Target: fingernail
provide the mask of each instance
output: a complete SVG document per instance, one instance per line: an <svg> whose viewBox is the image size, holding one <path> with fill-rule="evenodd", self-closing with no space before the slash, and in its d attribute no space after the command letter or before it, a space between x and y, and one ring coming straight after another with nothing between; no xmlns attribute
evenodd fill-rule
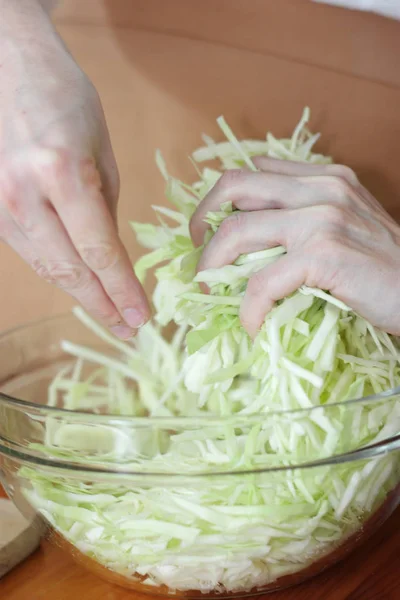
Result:
<svg viewBox="0 0 400 600"><path fill-rule="evenodd" d="M128 309L124 310L123 315L126 322L129 326L136 329L144 325L146 321L146 319L143 313L137 309L133 308Z"/></svg>
<svg viewBox="0 0 400 600"><path fill-rule="evenodd" d="M134 335L134 333L131 328L123 325L112 326L111 329L112 333L119 338L125 340L132 338Z"/></svg>

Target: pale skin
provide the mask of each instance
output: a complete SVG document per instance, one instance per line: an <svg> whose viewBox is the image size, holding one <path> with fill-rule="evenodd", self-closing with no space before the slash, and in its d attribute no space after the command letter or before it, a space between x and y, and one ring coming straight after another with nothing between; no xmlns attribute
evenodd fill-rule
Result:
<svg viewBox="0 0 400 600"><path fill-rule="evenodd" d="M225 173L198 208L192 219L191 232L195 244L202 245L206 226L203 219L208 210L217 210L220 204L230 201L237 210L223 222L217 232L206 246L197 269L216 268L234 262L241 254L281 245L287 249L286 255L257 273L250 278L241 308L241 321L252 337L256 335L266 313L271 310L275 302L294 292L303 284L329 291L379 328L396 335L400 334L400 288L399 279L400 255L400 227L360 182L352 170L342 165L310 165L261 157L253 160L260 171L231 170Z"/></svg>
<svg viewBox="0 0 400 600"><path fill-rule="evenodd" d="M116 222L116 212L119 190L119 176L100 100L92 84L74 61L55 31L47 14L53 2L45 0L0 0L0 156L0 239L14 249L41 277L61 287L75 298L96 318L120 338L127 339L150 318L150 308L144 292L134 274L128 255L119 238ZM221 266L232 262L241 254L278 245L286 246L287 254L251 278L241 309L241 321L251 336L255 336L265 315L276 302L304 284L328 290L378 327L400 336L400 228L347 167L308 165L261 158L255 160L259 172L235 171L226 173L200 205L191 222L191 232L195 244L202 245L206 228L204 215L229 199L238 211L225 221L203 252L198 269Z"/></svg>
<svg viewBox="0 0 400 600"><path fill-rule="evenodd" d="M100 100L92 84L76 64L53 29L49 17L36 0L0 0L0 56L4 59L0 81L0 237L8 244L43 278L56 284L76 298L89 312L121 338L129 338L151 315L145 294L135 276L128 255L119 238L116 223L116 209L119 191L119 176ZM50 3L42 2L48 8Z"/></svg>

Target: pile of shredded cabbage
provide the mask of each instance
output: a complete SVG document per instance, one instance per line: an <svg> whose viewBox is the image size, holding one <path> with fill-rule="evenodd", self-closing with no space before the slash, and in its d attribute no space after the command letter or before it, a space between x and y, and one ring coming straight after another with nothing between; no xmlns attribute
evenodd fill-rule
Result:
<svg viewBox="0 0 400 600"><path fill-rule="evenodd" d="M49 406L129 416L133 419L96 424L80 415L48 417L45 443L33 445L36 450L79 465L117 466L137 473L121 479L104 475L91 481L86 474L22 467L21 475L29 481L25 494L58 532L88 556L123 575L139 579L150 586L166 585L172 590L235 592L263 587L283 575L295 573L330 551L357 529L399 481L399 459L395 453L372 459L310 468L284 469L263 473L262 469L288 467L353 450L389 438L400 431L400 404L393 398L355 403L345 401L381 392L400 384L399 341L376 329L338 300L323 291L304 287L278 304L267 317L254 344L240 325L238 311L249 277L265 265L278 259L286 251L281 247L241 256L234 265L195 274L195 268L202 249L193 248L188 227L191 215L224 170L244 166L254 169L251 157L255 155L325 164L331 160L311 151L318 137L307 130L308 108L290 139L277 140L269 132L265 140L239 142L221 117L218 121L228 141L218 144L205 137L206 146L193 153L195 163L219 159L220 169L198 168L199 181L190 186L170 176L160 155L156 161L166 181L166 196L175 208L154 207L159 224L132 224L140 243L150 250L135 266L140 279L154 266L157 282L154 294L155 322L141 329L134 343L120 343L78 308L74 314L110 346L109 354L64 341L63 349L78 360L58 374L49 389ZM219 212L208 214L209 238L233 208L226 203ZM178 326L171 340L164 339L161 328L172 322ZM143 427L142 416L156 417L153 427ZM201 293L199 281L208 283L210 294ZM88 375L87 365L97 366ZM187 479L173 479L176 472Z"/></svg>

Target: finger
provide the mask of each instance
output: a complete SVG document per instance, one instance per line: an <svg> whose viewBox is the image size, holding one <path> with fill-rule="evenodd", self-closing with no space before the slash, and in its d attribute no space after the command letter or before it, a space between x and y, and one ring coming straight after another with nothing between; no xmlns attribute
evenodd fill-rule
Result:
<svg viewBox="0 0 400 600"><path fill-rule="evenodd" d="M302 235L302 226L297 214L294 218L292 211L280 211L272 212L268 211L246 212L238 211L223 221L217 232L206 246L198 263L197 271L213 268L218 268L234 262L241 254L263 250L281 245L288 247L288 241L291 237L291 244L295 243L296 236ZM296 233L290 236L294 223L296 227Z"/></svg>
<svg viewBox="0 0 400 600"><path fill-rule="evenodd" d="M34 252L32 244L19 228L17 224L11 219L9 215L2 210L0 210L0 240L2 241L12 248L26 263L34 269L38 262L38 255Z"/></svg>
<svg viewBox="0 0 400 600"><path fill-rule="evenodd" d="M38 275L49 283L56 285L71 295L90 313L100 322L107 327L117 336L123 339L129 339L134 335L134 331L124 323L119 312L105 292L100 282L97 278L83 262L73 246L63 226L53 208L41 202L34 210L30 207L35 216L31 217L32 223L27 235L26 241L23 245L20 239L13 248L28 262Z"/></svg>
<svg viewBox="0 0 400 600"><path fill-rule="evenodd" d="M219 180L199 205L191 219L190 230L193 241L197 247L203 243L204 236L209 226L204 220L209 212L219 210L222 203L231 202L233 207L242 210L252 211L266 209L283 208L282 199L289 195L291 188L296 187L295 182L288 177L277 175L270 175L260 172L254 172L243 170L230 170L225 172Z"/></svg>
<svg viewBox="0 0 400 600"><path fill-rule="evenodd" d="M313 190L310 194L308 198L310 204L314 203L316 198L320 200L328 201L334 199L337 201L346 199L347 201L351 200L360 206L361 210L367 206L374 210L378 210L385 218L387 214L383 207L359 181L354 171L345 165L337 164L322 165L283 160L261 156L254 158L253 163L262 171L299 178L303 178L303 183L313 186L319 187L319 190ZM318 196L315 196L315 192L318 192Z"/></svg>
<svg viewBox="0 0 400 600"><path fill-rule="evenodd" d="M121 316L104 291L99 281L81 260L52 206L44 202L37 189L32 183L22 176L24 170L20 169L19 174L0 173L1 212L0 219L4 239L41 277L50 283L56 284L76 298L82 305L105 325L111 328L117 336L127 338L132 336L132 330L121 323Z"/></svg>
<svg viewBox="0 0 400 600"><path fill-rule="evenodd" d="M287 255L280 258L275 262L256 273L249 280L246 292L240 308L240 319L243 326L252 338L255 338L266 316L272 309L276 302L288 296L301 287L307 281L307 263L299 256Z"/></svg>
<svg viewBox="0 0 400 600"><path fill-rule="evenodd" d="M309 177L318 176L339 177L355 187L359 185L358 177L353 170L345 165L337 164L314 164L302 162L276 159L263 156L259 156L252 159L256 167L262 171L272 173L297 177Z"/></svg>
<svg viewBox="0 0 400 600"><path fill-rule="evenodd" d="M240 210L253 211L269 209L294 209L319 203L358 198L358 179L351 169L341 165L313 165L260 157L255 159L257 167L264 169L258 172L253 172L245 170L227 170L199 205L191 220L190 227L191 235L195 245L202 245L205 233L209 227L204 220L208 212L219 210L222 203L231 202L233 207Z"/></svg>
<svg viewBox="0 0 400 600"><path fill-rule="evenodd" d="M71 161L68 157L58 154L50 160L50 167L47 176L47 193L79 254L86 265L98 278L109 297L129 326L133 328L141 327L150 317L150 309L144 292L134 273L126 251L118 236L115 224L100 189L100 179L92 160Z"/></svg>

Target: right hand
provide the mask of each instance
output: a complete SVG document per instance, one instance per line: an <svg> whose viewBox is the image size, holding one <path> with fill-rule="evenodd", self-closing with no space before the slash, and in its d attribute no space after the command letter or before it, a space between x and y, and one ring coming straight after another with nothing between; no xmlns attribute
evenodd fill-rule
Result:
<svg viewBox="0 0 400 600"><path fill-rule="evenodd" d="M73 296L96 318L121 338L131 338L135 329L148 320L150 311L144 291L135 276L127 253L118 236L116 221L116 208L119 191L119 177L100 101L94 87L78 67L53 31L49 40L43 41L38 31L34 41L14 43L9 39L0 42L4 66L0 80L0 238L9 245L44 279L59 286Z"/></svg>
<svg viewBox="0 0 400 600"><path fill-rule="evenodd" d="M258 157L252 160L258 169L256 173L245 169L226 171L200 204L192 217L190 228L195 246L202 246L208 225L203 218L211 211L218 211L223 203L230 202L237 210L223 221L218 230L205 247L197 267L199 271L218 268L235 262L239 256L282 245L288 252L250 277L240 310L241 322L252 338L256 336L267 314L278 301L287 297L304 285L329 292L377 327L396 336L400 336L400 227L358 180L354 172L342 165L320 165Z"/></svg>

